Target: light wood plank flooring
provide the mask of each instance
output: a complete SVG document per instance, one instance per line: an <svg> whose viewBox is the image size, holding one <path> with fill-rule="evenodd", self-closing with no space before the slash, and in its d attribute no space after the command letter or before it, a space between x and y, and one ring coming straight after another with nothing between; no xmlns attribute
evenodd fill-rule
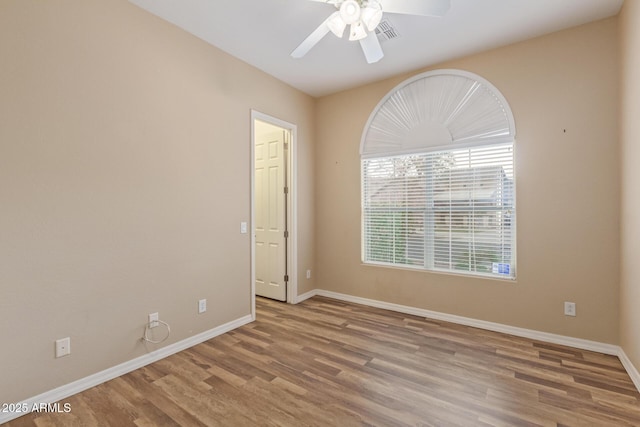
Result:
<svg viewBox="0 0 640 427"><path fill-rule="evenodd" d="M373 426L640 426L640 396L617 358L600 354L338 301L319 296L294 306L258 298L257 321L182 352L64 400L73 410L68 414L31 414L10 422L7 426Z"/></svg>

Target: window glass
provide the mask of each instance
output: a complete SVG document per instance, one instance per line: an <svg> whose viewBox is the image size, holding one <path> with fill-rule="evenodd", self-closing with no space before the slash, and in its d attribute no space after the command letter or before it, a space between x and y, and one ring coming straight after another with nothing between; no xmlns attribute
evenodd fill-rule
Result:
<svg viewBox="0 0 640 427"><path fill-rule="evenodd" d="M435 270L514 278L515 196L514 192L513 143L493 145L389 157L363 159L363 257L365 263L386 264Z"/></svg>

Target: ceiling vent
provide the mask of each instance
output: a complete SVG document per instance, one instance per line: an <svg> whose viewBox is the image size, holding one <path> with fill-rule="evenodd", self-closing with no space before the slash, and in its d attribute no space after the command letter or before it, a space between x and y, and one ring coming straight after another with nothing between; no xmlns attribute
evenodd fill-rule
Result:
<svg viewBox="0 0 640 427"><path fill-rule="evenodd" d="M396 29L394 28L389 20L386 19L381 21L379 25L375 28L375 32L380 41L385 41L397 38L400 36Z"/></svg>

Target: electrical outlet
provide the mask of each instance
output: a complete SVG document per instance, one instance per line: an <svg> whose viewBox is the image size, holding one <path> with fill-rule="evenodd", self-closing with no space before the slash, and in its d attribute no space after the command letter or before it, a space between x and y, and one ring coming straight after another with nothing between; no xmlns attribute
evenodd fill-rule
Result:
<svg viewBox="0 0 640 427"><path fill-rule="evenodd" d="M311 270L307 270L306 273L306 278L309 279L311 278Z"/></svg>
<svg viewBox="0 0 640 427"><path fill-rule="evenodd" d="M153 313L148 314L149 328L154 328L158 326L159 326L159 321L158 323L159 317L159 313L157 312Z"/></svg>
<svg viewBox="0 0 640 427"><path fill-rule="evenodd" d="M198 303L198 313L201 314L205 312L206 312L207 309L207 305L206 307L207 300L205 299L201 299Z"/></svg>
<svg viewBox="0 0 640 427"><path fill-rule="evenodd" d="M65 356L70 354L70 337L66 337L66 338L59 339L55 341L55 357L58 358Z"/></svg>
<svg viewBox="0 0 640 427"><path fill-rule="evenodd" d="M567 316L576 316L576 304L573 302L564 302L564 314Z"/></svg>

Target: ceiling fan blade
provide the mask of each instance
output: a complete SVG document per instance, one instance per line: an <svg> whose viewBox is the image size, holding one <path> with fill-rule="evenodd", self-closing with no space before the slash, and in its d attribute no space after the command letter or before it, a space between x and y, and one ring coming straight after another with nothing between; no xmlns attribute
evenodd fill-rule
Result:
<svg viewBox="0 0 640 427"><path fill-rule="evenodd" d="M360 44L361 46L367 61L369 64L377 62L385 55L382 50L378 39L374 30L368 33L366 38L360 40Z"/></svg>
<svg viewBox="0 0 640 427"><path fill-rule="evenodd" d="M378 0L381 5L384 12L402 14L442 17L447 13L450 8L451 4L450 0Z"/></svg>
<svg viewBox="0 0 640 427"><path fill-rule="evenodd" d="M314 47L320 40L330 32L330 29L327 23L331 17L330 17L321 24L291 53L291 57L296 58L300 58L306 55L310 49Z"/></svg>

